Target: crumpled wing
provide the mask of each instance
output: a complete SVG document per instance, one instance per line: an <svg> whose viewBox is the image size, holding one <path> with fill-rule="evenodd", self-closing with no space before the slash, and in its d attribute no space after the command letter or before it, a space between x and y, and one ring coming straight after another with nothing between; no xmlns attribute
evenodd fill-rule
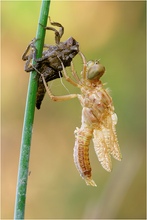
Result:
<svg viewBox="0 0 147 220"><path fill-rule="evenodd" d="M109 172L113 169L112 168L111 155L116 159L120 161L122 157L120 151L119 147L116 133L115 126L117 123L117 116L114 112L111 116L111 114L107 115L107 116L101 125L98 129L94 129L93 136L94 136L93 138L94 148L97 156L103 168Z"/></svg>

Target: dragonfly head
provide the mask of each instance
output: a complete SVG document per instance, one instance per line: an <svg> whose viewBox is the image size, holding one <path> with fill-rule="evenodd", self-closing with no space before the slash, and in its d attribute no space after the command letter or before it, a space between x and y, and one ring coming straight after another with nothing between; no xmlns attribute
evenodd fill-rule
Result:
<svg viewBox="0 0 147 220"><path fill-rule="evenodd" d="M100 65L99 61L94 61L96 62L92 61L89 61L87 64L87 79L90 80L99 80L102 75L103 75L105 71L105 67L101 64Z"/></svg>

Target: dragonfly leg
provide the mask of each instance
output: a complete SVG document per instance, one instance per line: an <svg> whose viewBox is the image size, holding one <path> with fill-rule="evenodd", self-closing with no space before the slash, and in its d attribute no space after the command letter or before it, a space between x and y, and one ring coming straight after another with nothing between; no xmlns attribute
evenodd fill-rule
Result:
<svg viewBox="0 0 147 220"><path fill-rule="evenodd" d="M81 88L79 87L81 87L80 84L77 83L70 78L67 74L64 66L63 63L59 57L58 58L60 61L62 66L63 72L63 76L64 76L66 81L67 81L74 86Z"/></svg>
<svg viewBox="0 0 147 220"><path fill-rule="evenodd" d="M60 23L56 22L52 22L50 17L49 16L50 24L54 26L60 27L59 31L58 32L55 28L51 27L45 27L46 30L51 30L55 32L55 40L56 44L59 44L60 42L60 40L64 32L64 28Z"/></svg>
<svg viewBox="0 0 147 220"><path fill-rule="evenodd" d="M47 84L43 75L42 73L41 76L46 90L50 98L54 101L63 101L72 99L77 97L79 95L75 94L72 94L60 96L57 96L53 95L51 91L47 85Z"/></svg>
<svg viewBox="0 0 147 220"><path fill-rule="evenodd" d="M83 79L85 80L87 77L86 78L87 66L87 62L85 56L82 54L83 53L79 51L79 55L81 56L83 63L83 69L81 74Z"/></svg>
<svg viewBox="0 0 147 220"><path fill-rule="evenodd" d="M30 72L30 71L34 70L34 69L31 63L33 58L34 60L36 59L36 55L37 51L35 46L34 43L36 42L36 38L34 38L29 44L26 49L23 55L22 56L22 60L25 61L26 61L25 66L25 70L26 72ZM30 49L31 47L31 52L28 56L27 54Z"/></svg>
<svg viewBox="0 0 147 220"><path fill-rule="evenodd" d="M82 83L79 77L74 68L73 62L71 60L71 71L73 76L78 83L78 87L81 88L82 87Z"/></svg>

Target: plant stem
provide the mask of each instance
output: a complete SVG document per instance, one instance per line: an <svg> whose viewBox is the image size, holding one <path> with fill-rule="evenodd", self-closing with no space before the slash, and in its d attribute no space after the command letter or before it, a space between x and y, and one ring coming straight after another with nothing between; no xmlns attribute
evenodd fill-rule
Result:
<svg viewBox="0 0 147 220"><path fill-rule="evenodd" d="M30 74L26 104L24 119L24 124L23 126L22 137L20 155L18 171L18 176L16 193L16 197L14 215L14 219L24 219L25 208L26 194L28 176L29 166L30 151L31 143L32 132L34 117L35 107L37 88L37 76L36 78L37 73L33 70ZM50 0L42 0L38 27L36 34L36 39L38 39L36 42L37 54L37 58L41 57L44 43L45 34L45 30L46 29L42 28L47 26L48 13L49 13ZM42 24L42 26L40 25L39 24Z"/></svg>

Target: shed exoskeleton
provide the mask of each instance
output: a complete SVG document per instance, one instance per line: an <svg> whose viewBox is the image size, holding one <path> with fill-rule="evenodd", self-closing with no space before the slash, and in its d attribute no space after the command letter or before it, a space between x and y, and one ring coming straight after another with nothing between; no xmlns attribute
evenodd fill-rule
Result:
<svg viewBox="0 0 147 220"><path fill-rule="evenodd" d="M43 27L47 30L51 30L54 31L55 35L55 41L56 45L44 45L45 50L43 50L42 57L40 58L36 58L36 55L37 51L35 45L35 43L37 39L33 39L28 46L25 51L22 57L23 60L26 61L25 67L25 71L28 72L33 71L34 69L38 71L36 72L43 74L43 75L45 79L46 83L57 78L63 77L61 72L63 68L60 61L61 60L65 67L70 66L72 60L76 55L79 51L79 43L72 37L68 38L65 42L60 42L62 36L64 32L64 28L61 24L57 22L53 22L50 20L51 25L55 26L60 27L59 31L52 27ZM40 107L46 91L42 80L42 78L39 73L38 75L38 88L37 92L36 105L37 109L40 109ZM36 63L37 64L32 65L32 59L34 59ZM28 55L29 50L32 52ZM60 60L58 59L59 56Z"/></svg>

